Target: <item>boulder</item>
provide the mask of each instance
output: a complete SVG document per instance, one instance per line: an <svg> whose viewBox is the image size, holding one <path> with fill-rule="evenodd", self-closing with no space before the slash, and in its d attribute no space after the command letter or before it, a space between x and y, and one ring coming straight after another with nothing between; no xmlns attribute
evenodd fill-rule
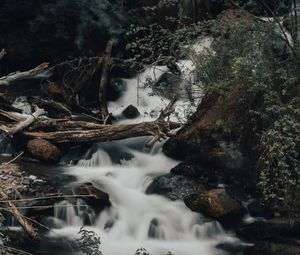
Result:
<svg viewBox="0 0 300 255"><path fill-rule="evenodd" d="M215 189L202 193L201 193L196 196L194 195L186 199L185 200L186 205L193 211L201 212L206 214L211 217L215 218L220 219L226 216L232 215L236 215L242 211L242 206L237 201L233 199L228 195L224 189Z"/></svg>
<svg viewBox="0 0 300 255"><path fill-rule="evenodd" d="M158 94L170 99L174 98L178 92L178 91L180 88L181 79L179 75L176 75L172 73L166 72L167 73L162 74L152 88L154 93L157 94Z"/></svg>
<svg viewBox="0 0 300 255"><path fill-rule="evenodd" d="M248 204L247 208L249 213L252 217L260 217L268 219L270 219L274 217L274 213L272 211L264 202L259 199Z"/></svg>
<svg viewBox="0 0 300 255"><path fill-rule="evenodd" d="M129 119L137 118L140 114L140 113L136 107L132 105L127 106L125 109L124 109L122 113L124 117L128 118Z"/></svg>
<svg viewBox="0 0 300 255"><path fill-rule="evenodd" d="M239 236L246 240L253 242L263 241L278 242L288 242L292 240L297 238L297 237L300 232L300 221L293 221L288 218L274 218L270 220L263 220L252 223L241 227L237 232Z"/></svg>
<svg viewBox="0 0 300 255"><path fill-rule="evenodd" d="M157 194L165 196L172 200L183 200L190 196L191 195L200 193L206 191L206 189L200 184L184 176L170 174L160 176L156 177L148 188L146 192L148 194Z"/></svg>
<svg viewBox="0 0 300 255"><path fill-rule="evenodd" d="M49 163L55 163L59 162L62 156L62 153L56 146L49 142L45 140L41 139L32 139L34 140L30 140L27 144L27 148L29 152L30 152L32 156L42 161Z"/></svg>

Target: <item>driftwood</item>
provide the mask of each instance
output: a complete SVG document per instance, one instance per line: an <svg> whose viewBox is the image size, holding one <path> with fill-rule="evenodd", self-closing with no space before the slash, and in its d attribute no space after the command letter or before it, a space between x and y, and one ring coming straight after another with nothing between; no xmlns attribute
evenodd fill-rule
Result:
<svg viewBox="0 0 300 255"><path fill-rule="evenodd" d="M12 82L25 79L32 78L39 75L43 73L48 69L49 65L49 63L45 63L47 62L41 64L35 68L28 71L22 72L18 72L12 73L6 76L0 78L0 86L9 86Z"/></svg>
<svg viewBox="0 0 300 255"><path fill-rule="evenodd" d="M35 130L50 130L65 131L69 129L83 129L87 130L92 129L100 129L106 126L107 125L92 122L84 121L76 121L65 119L51 119L47 120L40 120L33 124L32 129Z"/></svg>
<svg viewBox="0 0 300 255"><path fill-rule="evenodd" d="M22 120L21 118L16 116L16 115L13 114L8 112L1 109L0 110L0 117L13 122L18 122Z"/></svg>
<svg viewBox="0 0 300 255"><path fill-rule="evenodd" d="M59 126L69 128L82 128L79 130L70 130L66 131L63 127L63 131L42 132L36 131L28 131L21 133L26 137L30 139L34 139L38 138L47 140L52 143L56 144L69 143L79 143L102 142L125 139L134 137L149 136L154 136L148 143L149 147L159 140L164 139L172 135L170 134L170 130L180 127L180 124L164 120L167 117L173 112L173 106L176 100L173 100L161 113L158 119L154 121L134 124L112 125L104 125L88 122L84 122L61 120L56 121L54 120L43 121L37 122L33 128L41 128L45 129L48 126L59 130Z"/></svg>
<svg viewBox="0 0 300 255"><path fill-rule="evenodd" d="M33 239L38 240L40 239L36 229L35 229L29 221L25 218L11 201L9 201L9 198L3 189L0 186L0 196L2 200L6 201L2 203L6 206L5 207L4 210L11 214L19 223L23 228Z"/></svg>
<svg viewBox="0 0 300 255"><path fill-rule="evenodd" d="M99 114L99 118L104 122L105 124L109 116L109 113L107 105L106 93L108 80L109 73L112 62L112 58L111 56L113 45L113 41L111 40L107 43L106 50L102 69L101 78L99 86L99 93L98 97L100 108Z"/></svg>
<svg viewBox="0 0 300 255"><path fill-rule="evenodd" d="M44 110L45 109L40 109L38 108L33 114L29 115L29 117L24 120L20 121L14 126L10 128L4 127L3 128L3 124L0 128L6 132L6 134L12 137L14 135L21 132L28 127L38 119L38 117L46 113Z"/></svg>
<svg viewBox="0 0 300 255"><path fill-rule="evenodd" d="M180 127L175 123L171 123L167 121L158 120L151 122L144 122L136 124L120 125L104 125L96 129L88 130L56 131L58 132L37 132L27 131L22 133L26 138L34 139L38 138L47 140L54 144L69 143L103 142L125 139L134 137L147 136L154 136L156 140L151 140L150 146L154 142L167 137L170 136L169 130Z"/></svg>

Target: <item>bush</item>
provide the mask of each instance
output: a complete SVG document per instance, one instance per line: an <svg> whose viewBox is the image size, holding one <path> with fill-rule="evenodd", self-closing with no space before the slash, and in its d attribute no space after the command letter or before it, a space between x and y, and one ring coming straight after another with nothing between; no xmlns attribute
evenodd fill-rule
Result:
<svg viewBox="0 0 300 255"><path fill-rule="evenodd" d="M246 152L255 162L255 167L259 174L258 187L266 201L276 208L287 206L292 210L296 192L299 192L299 156L298 152L300 144L298 139L299 131L299 91L298 87L300 75L297 69L299 65L299 58L294 53L298 50L291 51L279 32L276 24L260 22L254 22L234 29L225 35L221 32L222 26L216 23L215 37L212 47L208 52L197 57L197 71L198 77L206 94L216 95L226 97L233 87L239 87L243 92L240 96L235 115L237 119L235 125L226 123L228 127L235 127L231 131L240 133L241 139L247 137L246 141L252 140L250 144L246 144Z"/></svg>

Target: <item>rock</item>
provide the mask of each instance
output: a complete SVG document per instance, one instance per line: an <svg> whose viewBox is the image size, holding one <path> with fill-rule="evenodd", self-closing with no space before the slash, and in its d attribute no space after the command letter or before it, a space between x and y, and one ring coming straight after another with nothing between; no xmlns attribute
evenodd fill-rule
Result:
<svg viewBox="0 0 300 255"><path fill-rule="evenodd" d="M165 196L172 200L183 200L189 196L195 194L197 194L206 190L202 185L197 183L194 181L183 176L168 174L160 176L159 176L155 178L148 188L146 192L148 194L157 194Z"/></svg>
<svg viewBox="0 0 300 255"><path fill-rule="evenodd" d="M125 117L129 119L137 118L140 114L138 110L135 106L131 105L128 106L124 109L122 113L124 117Z"/></svg>
<svg viewBox="0 0 300 255"><path fill-rule="evenodd" d="M157 94L158 94L170 99L174 98L180 88L181 78L180 80L180 75L176 75L172 73L167 72L163 74L162 74L152 88L154 93Z"/></svg>
<svg viewBox="0 0 300 255"><path fill-rule="evenodd" d="M110 81L107 91L107 100L110 101L114 101L118 99L121 95L125 88L125 84L123 80L119 78L112 78Z"/></svg>
<svg viewBox="0 0 300 255"><path fill-rule="evenodd" d="M42 161L49 163L58 163L62 156L62 152L54 145L47 141L42 139L32 139L34 140L30 140L27 144L27 148L30 153L36 158Z"/></svg>
<svg viewBox="0 0 300 255"><path fill-rule="evenodd" d="M256 200L248 204L247 208L249 212L249 214L253 217L262 217L268 219L270 219L274 217L274 213L262 202L264 201Z"/></svg>
<svg viewBox="0 0 300 255"><path fill-rule="evenodd" d="M229 215L235 215L241 212L242 206L238 202L234 200L228 195L224 189L214 189L208 191L204 193L198 194L197 196L193 195L185 200L186 205L193 211L201 212L206 214L211 217L219 219Z"/></svg>
<svg viewBox="0 0 300 255"><path fill-rule="evenodd" d="M300 253L300 246L296 245L278 243L268 242L260 242L249 248L244 252L244 255L257 255L261 254L268 255L299 255Z"/></svg>
<svg viewBox="0 0 300 255"><path fill-rule="evenodd" d="M276 218L269 220L259 221L243 226L237 231L238 235L247 240L253 242L263 241L280 242L288 242L292 240L297 238L297 237L300 232L300 222L298 221L293 222L288 218Z"/></svg>
<svg viewBox="0 0 300 255"><path fill-rule="evenodd" d="M93 197L83 197L82 199L95 210L96 213L98 213L104 209L106 207L111 205L109 199L109 195L93 186L93 184L89 183L85 183L75 189L75 195L80 195L87 196L85 195L90 195Z"/></svg>

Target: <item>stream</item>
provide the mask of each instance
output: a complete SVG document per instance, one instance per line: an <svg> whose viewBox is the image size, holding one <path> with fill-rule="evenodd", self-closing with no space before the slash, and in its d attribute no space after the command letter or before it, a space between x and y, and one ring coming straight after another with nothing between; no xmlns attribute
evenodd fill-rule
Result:
<svg viewBox="0 0 300 255"><path fill-rule="evenodd" d="M75 208L67 201L63 201L57 204L54 211L54 216L47 220L52 221L52 228L47 234L47 248L53 247L62 240L73 240L77 238L80 227L84 225L87 218L91 225L85 228L98 234L101 239L101 250L103 254L116 255L133 255L137 249L142 247L154 255L162 255L170 251L177 255L196 255L203 254L208 255L227 254L216 248L218 244L239 242L234 236L225 232L220 223L193 212L188 209L182 201L173 201L158 195L148 195L144 192L155 177L169 172L171 168L180 163L165 156L162 152L162 143L158 143L151 149L146 149L145 144L148 138L143 137L102 144L95 144L88 150L76 164L72 163L63 168L63 174L74 176L77 180L69 185L77 186L84 183L91 183L97 188L109 194L110 201L112 205L97 215L79 199L76 205L83 205ZM161 109L170 101L157 95L149 96L151 89L140 87L147 78L157 79L168 69L164 67L148 69L136 79L126 80L126 91L118 101L109 104L109 109L117 118L128 104L136 105L141 113L140 117L133 120L137 122L155 119ZM176 110L176 118L182 119L187 110L192 110L192 105L184 100L178 102ZM180 63L184 77L193 68L190 61ZM119 123L132 121L120 118ZM64 251L63 254L76 254L72 252Z"/></svg>
<svg viewBox="0 0 300 255"><path fill-rule="evenodd" d="M98 214L81 199L77 199L76 202L64 200L56 203L53 215L44 220L51 229L45 232L39 247L32 250L33 254L52 254L63 255L80 254L75 245L80 228L85 225L85 229L94 231L101 239L101 252L105 255L134 255L137 249L144 248L152 255L166 255L169 251L176 255L211 255L232 254L218 248L223 245L235 245L243 243L231 233L225 231L219 222L205 217L188 209L182 201L172 201L160 195L146 195L146 189L156 177L167 173L180 162L169 158L162 153L163 142L156 143L151 149L144 147L150 137L142 137L93 145L76 160L72 154L67 156L61 166L55 167L58 176L73 177L65 185L62 180L61 186L71 189L90 182L96 188L109 194L111 206L104 209ZM152 88L144 85L150 80L157 81L164 73L169 72L167 66L155 66L147 69L135 78L124 80L125 90L118 100L109 103L109 111L117 118L117 123L130 123L155 120L158 116L160 111L171 101L162 95L153 94ZM177 63L181 70L181 82L178 88L181 97L176 104L176 108L171 120L184 122L189 114L195 111L201 97L201 90L194 83L193 71L194 67L192 61L188 60ZM133 120L122 117L122 111L130 104L136 106L141 114ZM25 113L30 114L30 110L22 97L15 101L15 106L21 108ZM32 174L42 171L46 171L46 178L51 178L52 170L36 167L40 169L30 170ZM192 101L187 92L187 87L193 96ZM7 147L7 154L11 149ZM207 45L207 40L203 43Z"/></svg>

